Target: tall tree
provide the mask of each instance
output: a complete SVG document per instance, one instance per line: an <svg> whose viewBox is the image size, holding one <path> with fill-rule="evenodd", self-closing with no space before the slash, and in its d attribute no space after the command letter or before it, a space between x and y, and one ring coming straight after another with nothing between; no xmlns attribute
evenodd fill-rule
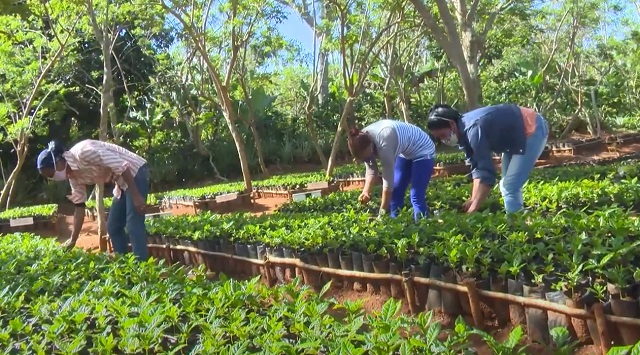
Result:
<svg viewBox="0 0 640 355"><path fill-rule="evenodd" d="M410 0L431 32L434 38L446 53L448 58L458 71L465 97L467 109L474 109L482 105L482 90L480 72L480 64L485 48L487 36L493 27L497 17L508 9L514 4L513 0L496 1L464 0L434 0L436 9L432 8L431 3L426 3L422 0ZM526 6L524 3L518 6Z"/></svg>
<svg viewBox="0 0 640 355"><path fill-rule="evenodd" d="M0 77L4 79L0 84L0 124L3 131L0 137L12 144L17 158L17 162L0 193L0 206L8 207L15 182L24 164L29 148L29 141L33 134L44 128L44 117L55 93L62 88L60 80L56 78L55 71L67 47L77 39L75 29L79 18L67 16L68 8L65 1L56 0L48 2L27 1L29 16L23 19L18 15L0 15L0 52Z"/></svg>
<svg viewBox="0 0 640 355"><path fill-rule="evenodd" d="M343 130L347 129L348 119L353 117L354 103L364 89L364 85L371 69L380 52L392 38L389 34L391 30L401 20L398 11L392 13L391 9L403 5L399 2L390 3L376 0L331 0L330 9L338 20L335 24L338 35L333 45L338 47L341 57L341 71L345 92L345 101L334 139L327 167L327 176L331 176L335 166L337 154Z"/></svg>
<svg viewBox="0 0 640 355"><path fill-rule="evenodd" d="M215 87L217 102L221 108L227 124L236 146L244 179L245 187L249 192L252 188L251 178L244 140L237 126L238 122L237 114L230 92L231 85L236 78L236 66L244 51L247 47L244 43L251 42L257 36L274 30L273 27L282 21L283 14L280 8L274 3L269 1L265 2L246 0L232 0L214 5L212 1L174 1L170 3L160 0L162 8L174 17L179 23L183 30L184 39L188 41L203 59L210 77ZM220 24L220 28L214 28L215 23Z"/></svg>

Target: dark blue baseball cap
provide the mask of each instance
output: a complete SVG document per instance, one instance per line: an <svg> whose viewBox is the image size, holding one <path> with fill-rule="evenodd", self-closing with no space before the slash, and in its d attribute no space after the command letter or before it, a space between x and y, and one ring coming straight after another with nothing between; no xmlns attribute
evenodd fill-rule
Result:
<svg viewBox="0 0 640 355"><path fill-rule="evenodd" d="M46 168L54 168L57 161L62 157L62 153L64 152L64 148L62 144L55 141L51 141L48 145L47 148L40 152L37 159L37 169L40 170Z"/></svg>

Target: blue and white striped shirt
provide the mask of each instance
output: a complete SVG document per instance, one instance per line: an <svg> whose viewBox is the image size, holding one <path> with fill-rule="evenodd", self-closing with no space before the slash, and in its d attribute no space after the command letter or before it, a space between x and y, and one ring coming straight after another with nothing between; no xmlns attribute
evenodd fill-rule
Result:
<svg viewBox="0 0 640 355"><path fill-rule="evenodd" d="M433 159L435 156L435 145L427 133L415 125L400 121L387 120L394 125L398 138L398 146L397 155L398 155L410 160L429 159Z"/></svg>
<svg viewBox="0 0 640 355"><path fill-rule="evenodd" d="M366 127L362 131L370 134L377 151L377 157L381 160L382 169L383 187L393 186L395 161L398 156L411 160L435 159L435 145L427 133L415 125L400 121L385 119L376 122ZM377 165L375 161L365 162L367 170L366 175L376 175L378 171Z"/></svg>

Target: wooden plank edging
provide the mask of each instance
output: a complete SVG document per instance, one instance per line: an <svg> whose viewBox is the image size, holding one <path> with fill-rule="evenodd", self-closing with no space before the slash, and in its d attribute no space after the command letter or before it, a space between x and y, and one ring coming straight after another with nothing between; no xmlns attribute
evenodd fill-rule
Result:
<svg viewBox="0 0 640 355"><path fill-rule="evenodd" d="M252 259L224 253L202 250L195 247L149 244L148 248L161 249L169 249L199 253L205 255L225 258L250 263L255 265L264 266L268 263L296 267L310 271L340 276L373 280L404 282L405 276L389 274L378 274L347 270L335 269L307 264L298 259L282 258L267 256L265 260ZM519 304L526 307L555 312L576 318L588 320L596 320L594 314L585 310L570 307L540 299L530 298L492 291L482 290L476 290L479 296ZM464 293L468 293L468 287L428 278L409 276L414 283L436 287L442 289ZM608 315L604 315L604 319L608 322L640 328L640 319Z"/></svg>

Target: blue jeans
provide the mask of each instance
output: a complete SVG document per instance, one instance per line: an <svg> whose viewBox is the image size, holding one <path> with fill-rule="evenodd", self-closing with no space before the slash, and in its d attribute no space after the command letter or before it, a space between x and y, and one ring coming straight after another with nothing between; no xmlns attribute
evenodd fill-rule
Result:
<svg viewBox="0 0 640 355"><path fill-rule="evenodd" d="M422 217L428 216L429 212L426 200L426 191L433 173L434 167L434 159L422 159L413 161L399 156L396 160L394 171L394 184L392 192L391 206L391 217L396 217L398 213L404 206L404 197L407 187L411 184L410 196L414 211L414 219L417 220Z"/></svg>
<svg viewBox="0 0 640 355"><path fill-rule="evenodd" d="M124 254L128 252L128 244L130 240L134 254L139 260L144 261L148 259L147 235L146 233L145 214L137 212L133 203L133 199L131 195L131 189L128 188L118 199L114 197L110 210L107 223L107 229L114 251L119 254ZM134 178L136 186L143 199L146 201L149 190L149 168L145 163L138 171ZM125 232L126 226L129 238Z"/></svg>
<svg viewBox="0 0 640 355"><path fill-rule="evenodd" d="M523 209L523 202L522 189L535 165L537 160L543 151L547 142L549 131L548 125L541 115L537 116L536 128L533 134L527 138L526 143L525 154L521 155L503 153L501 162L502 166L502 178L499 185L503 197L505 208L507 213L513 213Z"/></svg>

